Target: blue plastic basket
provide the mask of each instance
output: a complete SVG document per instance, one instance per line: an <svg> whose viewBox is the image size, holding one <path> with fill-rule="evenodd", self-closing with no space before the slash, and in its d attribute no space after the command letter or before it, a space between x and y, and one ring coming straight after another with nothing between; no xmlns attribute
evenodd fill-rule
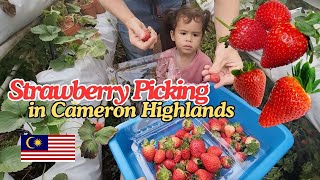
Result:
<svg viewBox="0 0 320 180"><path fill-rule="evenodd" d="M210 95L209 93L210 100L209 104L215 106L219 105L221 101L226 101L227 105L231 105L235 106L235 116L229 120L232 122L240 122L240 123L244 129L245 133L254 137L259 140L261 148L259 153L254 158L250 158L241 165L244 171L239 172L239 177L236 179L262 179L279 160L283 157L293 144L294 140L292 134L285 126L281 125L269 128L264 128L259 125L258 120L260 110L252 107L239 97L225 88L214 89L211 83ZM141 136L147 137L145 133L140 133L147 130L147 128L152 129L156 129L148 126L159 126L159 123L164 123L158 119L142 119L138 116L137 118L131 119L117 126L118 132L109 143L110 148L121 172L126 180L132 180L143 176L146 177L145 173L146 171L140 166L149 167L141 165L141 159L137 159L139 151L137 149L135 140L139 138L140 134L144 134ZM172 134L177 130L172 128L167 132ZM149 134L152 134L152 130L148 130ZM228 179L226 176L221 179Z"/></svg>

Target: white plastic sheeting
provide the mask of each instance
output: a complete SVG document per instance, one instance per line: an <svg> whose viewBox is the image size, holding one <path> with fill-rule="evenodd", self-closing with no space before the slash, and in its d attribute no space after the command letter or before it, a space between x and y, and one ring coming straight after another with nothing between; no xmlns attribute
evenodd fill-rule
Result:
<svg viewBox="0 0 320 180"><path fill-rule="evenodd" d="M7 40L10 36L25 26L30 23L40 15L42 14L42 10L46 8L55 1L53 0L8 0L11 4L15 5L16 9L16 14L13 18L8 15L0 8L0 24L1 22L0 31L0 44L1 44Z"/></svg>

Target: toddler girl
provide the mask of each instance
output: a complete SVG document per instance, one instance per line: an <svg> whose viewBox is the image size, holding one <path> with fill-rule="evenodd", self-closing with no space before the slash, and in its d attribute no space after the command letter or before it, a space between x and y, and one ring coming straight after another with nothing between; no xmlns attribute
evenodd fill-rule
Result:
<svg viewBox="0 0 320 180"><path fill-rule="evenodd" d="M193 83L197 84L203 82L203 78L202 73L205 65L212 65L210 58L206 55L199 49L201 42L203 36L210 20L211 15L209 11L203 11L197 8L183 7L176 11L169 11L167 14L167 19L172 25L172 29L170 32L171 38L175 43L176 47L167 50L161 53L160 58L157 63L156 72L157 84L161 84L166 79L172 79L174 83L178 79L184 79L186 83Z"/></svg>

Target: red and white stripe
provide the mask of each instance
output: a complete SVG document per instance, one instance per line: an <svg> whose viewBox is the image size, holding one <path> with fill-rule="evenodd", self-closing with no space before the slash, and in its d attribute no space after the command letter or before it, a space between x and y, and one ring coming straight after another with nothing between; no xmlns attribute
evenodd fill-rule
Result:
<svg viewBox="0 0 320 180"><path fill-rule="evenodd" d="M48 135L48 150L22 150L21 153L21 162L75 162L75 135Z"/></svg>

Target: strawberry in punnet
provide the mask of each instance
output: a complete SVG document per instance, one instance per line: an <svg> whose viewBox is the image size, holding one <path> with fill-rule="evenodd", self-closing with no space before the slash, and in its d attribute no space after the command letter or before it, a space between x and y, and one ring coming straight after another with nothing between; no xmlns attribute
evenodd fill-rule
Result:
<svg viewBox="0 0 320 180"><path fill-rule="evenodd" d="M240 152L242 147L240 143L233 140L230 145L231 145L232 149L233 147L236 152Z"/></svg>
<svg viewBox="0 0 320 180"><path fill-rule="evenodd" d="M165 151L161 149L160 150L156 150L154 157L154 163L159 164L157 163L161 163L165 160L166 156Z"/></svg>
<svg viewBox="0 0 320 180"><path fill-rule="evenodd" d="M223 127L228 124L228 120L225 118L220 118L218 119L222 127L223 125Z"/></svg>
<svg viewBox="0 0 320 180"><path fill-rule="evenodd" d="M174 157L173 158L174 162L178 163L179 162L180 162L182 155L181 151L177 149L175 150L174 151Z"/></svg>
<svg viewBox="0 0 320 180"><path fill-rule="evenodd" d="M254 63L252 62L246 62L246 60L243 64L243 69L241 70L233 70L232 73L235 77L233 85L237 93L249 104L254 107L259 107L262 101L264 94L266 83L266 76L262 70L254 67Z"/></svg>
<svg viewBox="0 0 320 180"><path fill-rule="evenodd" d="M182 140L180 138L173 136L172 135L171 140L172 140L174 144L174 148L177 148L181 146L182 142Z"/></svg>
<svg viewBox="0 0 320 180"><path fill-rule="evenodd" d="M259 141L254 138L250 136L248 137L247 138L245 142L245 148L243 152L247 155L256 155L254 154L258 153L259 149L260 149L260 145Z"/></svg>
<svg viewBox="0 0 320 180"><path fill-rule="evenodd" d="M213 174L208 172L209 171L207 171L203 169L200 169L196 171L195 174L191 176L191 179L204 180L212 180L213 178Z"/></svg>
<svg viewBox="0 0 320 180"><path fill-rule="evenodd" d="M235 132L235 127L233 125L229 124L224 127L224 132L226 135L226 137L230 138Z"/></svg>
<svg viewBox="0 0 320 180"><path fill-rule="evenodd" d="M167 160L164 160L162 164L168 169L171 170L173 170L176 164L174 161L175 160L169 159L165 159Z"/></svg>
<svg viewBox="0 0 320 180"><path fill-rule="evenodd" d="M223 144L228 147L231 145L232 141L233 140L229 137L226 137L222 139L225 141L222 141Z"/></svg>
<svg viewBox="0 0 320 180"><path fill-rule="evenodd" d="M178 168L173 171L172 180L185 180L186 179L186 175L184 171Z"/></svg>
<svg viewBox="0 0 320 180"><path fill-rule="evenodd" d="M156 151L155 147L154 146L156 142L152 139L149 143L147 139L144 139L143 143L142 144L142 154L148 162L149 162L153 161Z"/></svg>
<svg viewBox="0 0 320 180"><path fill-rule="evenodd" d="M190 133L186 133L183 138L190 139L191 140L192 139L192 135Z"/></svg>
<svg viewBox="0 0 320 180"><path fill-rule="evenodd" d="M255 14L255 20L257 21L267 30L271 29L272 27L278 23L285 22L290 22L291 18L291 15L289 10L285 5L280 2L276 0L271 0L259 6Z"/></svg>
<svg viewBox="0 0 320 180"><path fill-rule="evenodd" d="M189 160L186 165L186 170L191 173L195 173L198 169L198 165L194 162L195 161Z"/></svg>
<svg viewBox="0 0 320 180"><path fill-rule="evenodd" d="M204 127L200 126L196 126L198 127L193 128L192 133L192 135L201 135L205 133L205 131Z"/></svg>
<svg viewBox="0 0 320 180"><path fill-rule="evenodd" d="M232 159L228 156L222 156L220 159L220 160L222 167L227 169L231 168L231 167L233 163Z"/></svg>
<svg viewBox="0 0 320 180"><path fill-rule="evenodd" d="M210 126L211 130L218 131L222 130L221 129L221 125L219 121L220 120L214 120L210 121Z"/></svg>
<svg viewBox="0 0 320 180"><path fill-rule="evenodd" d="M167 137L164 137L158 141L158 149L166 149L167 147L166 148L167 144L166 146L168 139Z"/></svg>
<svg viewBox="0 0 320 180"><path fill-rule="evenodd" d="M217 172L221 167L221 163L219 158L216 155L208 153L204 153L200 155L202 156L200 157L203 164L206 170L213 173Z"/></svg>
<svg viewBox="0 0 320 180"><path fill-rule="evenodd" d="M261 60L261 66L265 68L273 68L286 65L295 61L299 59L307 50L308 46L307 37L299 31L299 30L289 23L281 23L276 25L271 28L268 34L267 40L264 48Z"/></svg>
<svg viewBox="0 0 320 180"><path fill-rule="evenodd" d="M210 123L204 122L203 125L206 129L210 131L211 129L210 125L208 124Z"/></svg>
<svg viewBox="0 0 320 180"><path fill-rule="evenodd" d="M225 42L230 44L234 49L242 51L253 51L261 49L264 47L266 40L267 34L266 30L262 27L262 25L253 19L251 19L246 17L239 20L236 19L232 26L229 26L223 22L223 21L218 18L215 18L231 31L229 36L226 36L219 39L219 42Z"/></svg>
<svg viewBox="0 0 320 180"><path fill-rule="evenodd" d="M185 134L188 133L188 132L183 129L179 129L175 134L175 136L181 139L183 139Z"/></svg>
<svg viewBox="0 0 320 180"><path fill-rule="evenodd" d="M253 137L250 136L246 138L245 143L246 144L255 143L260 144L258 140Z"/></svg>
<svg viewBox="0 0 320 180"><path fill-rule="evenodd" d="M185 118L187 119L183 120L182 125L185 131L190 132L192 129L193 131L194 126L192 120L189 118Z"/></svg>
<svg viewBox="0 0 320 180"><path fill-rule="evenodd" d="M281 78L277 80L271 92L268 100L261 112L259 119L259 124L263 127L268 127L275 126L279 124L291 121L299 118L306 114L306 113L311 107L311 99L308 93L313 93L320 92L320 89L316 89L316 88L320 80L316 80L315 71L314 67L310 68L308 61L301 66L301 61L296 66L292 68L293 72L293 76L286 76Z"/></svg>
<svg viewBox="0 0 320 180"><path fill-rule="evenodd" d="M188 140L184 139L183 142L183 144L181 146L181 155L182 159L186 160L190 159L191 153L189 148L189 144Z"/></svg>
<svg viewBox="0 0 320 180"><path fill-rule="evenodd" d="M173 159L174 155L173 150L172 149L168 149L166 152L166 158L169 159Z"/></svg>
<svg viewBox="0 0 320 180"><path fill-rule="evenodd" d="M162 165L160 164L154 164L154 168L157 173L160 169Z"/></svg>
<svg viewBox="0 0 320 180"><path fill-rule="evenodd" d="M245 161L247 157L247 155L243 152L237 152L234 154L236 159L241 162Z"/></svg>
<svg viewBox="0 0 320 180"><path fill-rule="evenodd" d="M156 179L159 180L167 180L172 178L172 174L170 170L166 169L165 167L161 167L156 173Z"/></svg>
<svg viewBox="0 0 320 180"><path fill-rule="evenodd" d="M243 129L241 125L239 124L241 123L234 123L234 126L237 134L238 132L239 134L243 133Z"/></svg>
<svg viewBox="0 0 320 180"><path fill-rule="evenodd" d="M213 154L219 157L221 156L222 152L222 150L217 146L210 146L207 151L207 153Z"/></svg>
<svg viewBox="0 0 320 180"><path fill-rule="evenodd" d="M205 142L204 144L203 140L197 139L193 139L190 143L190 149L191 155L194 157L198 157L196 158L200 157L201 154L206 152Z"/></svg>

